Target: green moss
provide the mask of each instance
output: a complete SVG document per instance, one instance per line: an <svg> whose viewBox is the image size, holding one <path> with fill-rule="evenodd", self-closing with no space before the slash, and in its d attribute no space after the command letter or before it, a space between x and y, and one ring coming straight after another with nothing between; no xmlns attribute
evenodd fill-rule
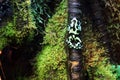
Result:
<svg viewBox="0 0 120 80"><path fill-rule="evenodd" d="M1 49L6 46L11 39L9 38L12 37L13 37L15 33L15 29L14 31L12 23L8 23L8 24L0 29L0 35L1 33L0 38L0 49Z"/></svg>
<svg viewBox="0 0 120 80"><path fill-rule="evenodd" d="M1 32L3 32L4 36L9 37L11 37L15 35L16 31L13 29L15 28L11 22L10 22L3 28L2 28Z"/></svg>
<svg viewBox="0 0 120 80"><path fill-rule="evenodd" d="M51 19L50 18L46 28L46 32L45 32L46 34L44 38L44 42L42 42L46 45L42 48L44 49L40 52L38 54L36 57L37 62L36 65L37 70L36 73L38 75L37 80L48 80L46 79L51 80L67 80L66 62L66 56L64 48L64 39L66 30L67 20L66 22L67 18L67 11L66 13L67 6L66 8L67 4L66 5L67 1L63 0L58 8L57 7L56 13Z"/></svg>
<svg viewBox="0 0 120 80"><path fill-rule="evenodd" d="M83 29L84 35L83 39L84 43L83 41L84 47L84 51L83 53L85 57L85 66L84 66L85 68L88 72L90 79L91 80L116 80L116 74L113 74L113 73L111 69L112 65L110 64L109 59L106 55L107 55L106 50L104 47L105 46L99 45L101 44L97 42L98 37L100 36L99 33L93 33L92 29L90 24L88 23L86 26L88 27L84 27L84 31Z"/></svg>
<svg viewBox="0 0 120 80"><path fill-rule="evenodd" d="M32 40L35 34L34 33L35 29L36 30L35 22L34 24L32 13L31 15L30 1L28 0L24 1L26 2L13 1L12 4L13 2L13 6L17 6L12 8L14 8L14 12L13 19L10 20L12 21L8 20L6 23L6 25L5 25L0 29L0 33L1 45L0 44L1 48L1 49L5 46L9 44L10 43L19 44L25 41L23 41L24 38L28 39L26 38L30 39L28 41Z"/></svg>
<svg viewBox="0 0 120 80"><path fill-rule="evenodd" d="M7 39L5 38L1 38L0 36L0 50L2 50L5 46L7 43Z"/></svg>

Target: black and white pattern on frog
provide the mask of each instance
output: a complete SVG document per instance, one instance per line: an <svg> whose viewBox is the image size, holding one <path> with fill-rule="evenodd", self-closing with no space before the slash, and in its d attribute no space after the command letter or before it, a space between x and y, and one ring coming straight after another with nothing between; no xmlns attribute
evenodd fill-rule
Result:
<svg viewBox="0 0 120 80"><path fill-rule="evenodd" d="M80 21L75 18L77 17L74 17L71 21L70 25L68 25L68 30L67 28L68 34L68 38L66 40L67 45L71 48L77 49L81 49L82 47L82 42L80 38L81 26L81 22Z"/></svg>

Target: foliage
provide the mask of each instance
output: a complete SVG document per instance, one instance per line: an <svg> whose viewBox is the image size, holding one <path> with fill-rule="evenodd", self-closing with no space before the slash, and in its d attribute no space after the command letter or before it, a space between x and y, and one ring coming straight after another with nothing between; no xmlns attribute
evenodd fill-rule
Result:
<svg viewBox="0 0 120 80"><path fill-rule="evenodd" d="M112 65L110 64L109 59L107 56L106 52L104 51L106 50L101 44L97 42L97 38L99 35L99 33L96 33L96 34L92 32L91 26L88 22L88 24L84 25L88 27L84 27L83 29L84 35L83 39L84 43L84 51L83 53L85 57L85 68L88 72L88 74L90 78L90 80L116 80L116 74L113 74L111 70ZM89 28L88 26L89 24Z"/></svg>
<svg viewBox="0 0 120 80"><path fill-rule="evenodd" d="M0 48L1 50L6 44L7 46L7 43L11 40L9 38L13 36L15 33L15 32L12 27L14 26L10 23L8 23L8 25L3 28L1 28L0 32L1 36L0 34L0 40L1 38L0 43L1 43Z"/></svg>
<svg viewBox="0 0 120 80"><path fill-rule="evenodd" d="M112 69L113 73L116 73L116 80L119 80L120 78L120 65L112 65L111 71Z"/></svg>
<svg viewBox="0 0 120 80"><path fill-rule="evenodd" d="M51 17L49 15L50 11L48 5L46 3L49 1L39 0L40 1L36 0L31 0L31 4L32 2L31 7L34 9L32 11L36 20L38 20L39 23L44 23L43 19L45 18L42 17L41 16L45 15L47 17ZM38 14L39 14L39 15L38 16Z"/></svg>
<svg viewBox="0 0 120 80"><path fill-rule="evenodd" d="M67 23L67 0L62 0L61 4L60 4L52 18L51 19L50 17L52 13L50 9L52 9L47 3L52 2L57 3L57 0L31 0L32 2L28 0L12 0L14 10L13 19L0 29L0 49L4 48L7 45L11 43L18 44L28 42L30 43L33 39L35 35L35 31L41 32L44 28L46 26L46 27L45 35L43 44L44 44L43 50L41 52L40 51L36 57L36 61L35 65L36 71L36 76L31 79L36 80L67 80L66 60L66 56L64 46L64 41ZM85 57L85 69L87 70L91 80L116 80L117 77L119 80L120 72L119 73L120 68L118 64L115 68L115 66L110 64L109 59L107 55L109 55L104 51L106 50L101 44L97 42L97 38L99 35L99 33L93 33L90 28L91 26L89 22L90 21L86 21L89 23L83 25L83 42L84 46L83 53ZM103 0L106 4L105 8L106 16L109 17L108 22L109 22L108 29L110 34L112 47L113 51L110 56L113 57L114 62L118 61L119 65L120 63L119 59L115 58L118 56L119 58L120 49L119 51L120 43L120 23L119 25L120 19L120 9L119 11L120 5L119 6L120 1L118 0ZM18 80L26 80L27 78L22 77L18 77ZM49 17L50 18L47 25L48 26L44 25L47 21ZM32 16L31 12L32 13L34 14Z"/></svg>
<svg viewBox="0 0 120 80"><path fill-rule="evenodd" d="M109 18L109 22L120 22L120 9L119 11L120 5L120 0L102 0L106 2L105 3L106 7L105 5L106 9L105 8L106 11L104 12L108 13L106 14L110 16L108 16Z"/></svg>
<svg viewBox="0 0 120 80"><path fill-rule="evenodd" d="M39 33L43 34L44 33L40 31L44 31L44 29L49 18L50 18L54 11L54 9L58 4L61 0L31 0L31 2L32 14L34 15L34 19L36 23L35 23L38 30L39 30L38 34Z"/></svg>
<svg viewBox="0 0 120 80"><path fill-rule="evenodd" d="M33 19L33 15L31 13L31 5L30 7L31 2L28 0L27 0L23 2L24 1L15 0L14 2L13 0L14 12L14 17L13 15L14 21L14 25L15 25L17 30L22 30L24 28L35 28L35 24L33 20L31 19Z"/></svg>
<svg viewBox="0 0 120 80"><path fill-rule="evenodd" d="M105 55L109 55L105 52L106 50L101 44L97 42L97 38L101 35L98 33L93 33L90 27L92 27L91 26L88 20L87 22L89 23L82 25L84 26L82 30L83 30L84 51L83 53L85 57L85 66L84 66L87 71L88 71L88 75L89 75L91 80L116 80L116 79L119 74L120 73L114 73L115 68L110 64L108 56ZM59 25L60 21L59 23L53 16L53 20L52 23L50 18L48 25L48 27L46 29L46 34L44 44L46 44L43 49L36 58L37 58L37 62L40 62L35 65L40 67L37 68L37 74L39 75L40 79L50 79L55 80L57 79L53 77L57 75L53 75L57 73L54 72L58 72L56 70L56 68L58 69L59 67L58 65L54 70L55 65L53 64L56 64L55 60L56 60L53 56L49 57L51 55L52 55L56 56L58 53L57 51L55 52L59 47L62 47L63 49L63 46L59 46L58 48L58 44L62 43L60 41L59 43L57 42L61 40L58 40L59 34L58 34L61 28L59 29L53 26ZM110 43L114 44L118 42L118 44L120 40L119 39L119 24L115 24L111 22L115 21L113 17L113 19L112 21L109 19L111 23L112 24L108 26L109 32L112 34L109 36L113 36L117 38L112 39L112 42ZM53 78L49 77L49 75L50 73ZM116 12L110 12L114 14ZM60 20L61 20L61 18L57 18ZM60 11L61 10L62 12L62 9L58 10ZM51 27L49 27L50 24ZM60 79L58 78L57 78L58 80ZM60 48L59 51L61 50ZM56 16L55 14L54 16ZM113 47L115 47L114 45ZM53 63L52 61L53 59ZM117 42L116 41L117 39ZM55 47L55 50L54 49Z"/></svg>
<svg viewBox="0 0 120 80"><path fill-rule="evenodd" d="M29 41L33 39L34 35L34 30L36 29L34 21L31 19L33 19L30 8L30 4L29 0L27 0L24 2L20 2L17 0L12 2L14 7L14 12L13 19L10 21L6 22L6 25L3 26L0 31L1 35L0 36L2 40L1 41L1 49L6 45L9 43L19 44L22 43L24 38L26 37L30 40Z"/></svg>
<svg viewBox="0 0 120 80"><path fill-rule="evenodd" d="M5 38L0 37L0 49L3 49L3 46L4 48L7 43L7 39Z"/></svg>
<svg viewBox="0 0 120 80"><path fill-rule="evenodd" d="M33 15L33 18L35 22L35 25L37 29L35 30L35 34L36 33L34 37L34 42L36 43L34 43L40 50L41 44L43 41L43 37L45 34L44 35L45 28L49 18L52 16L55 11L54 9L56 8L61 1L62 0L31 0L31 11Z"/></svg>
<svg viewBox="0 0 120 80"><path fill-rule="evenodd" d="M23 2L18 1L20 0L13 0L11 1L12 3L13 13L14 13L11 19L10 17L8 20L4 20L3 23L5 23L0 29L0 49L1 51L4 47L4 49L6 48L7 50L6 46L8 46L12 47L17 46L17 51L19 47L21 47L21 43L23 45L32 42L33 38L35 34L36 27L34 22L33 19L31 12L30 2L31 1L27 0ZM18 69L18 66L14 64L16 62L20 63L21 57L18 52L16 52L16 50L14 55L13 54L9 55L9 52L8 53L9 49L6 51L6 54L4 51L3 55L7 55L5 56L1 56L5 59L3 60L7 60L8 57L5 57L8 56L9 56L13 62L14 63L13 64L6 61L6 62L3 63L5 64L9 64L8 66L8 70L6 71L5 69L5 74L6 76L9 75L10 72L9 72L8 73L9 69L12 69L9 71L12 71L14 72L10 75L14 76L14 79L17 79L15 78L22 75L20 74L25 74L21 72L24 71L20 69L24 67L21 67L20 65ZM28 50L26 49L22 51L22 54L20 50L20 53L22 56L24 52L25 50L26 52L27 53L24 55L30 55L28 54ZM15 55L19 55L18 56L16 61L14 61L13 56ZM12 66L14 66L14 71L12 67L9 67L9 65ZM25 57L22 57L22 59L26 58L26 56L23 56ZM14 53L14 52L12 49L13 53ZM21 65L23 66L25 64ZM9 79L8 76L7 78ZM32 56L31 54L30 56ZM3 66L4 68L4 65Z"/></svg>
<svg viewBox="0 0 120 80"><path fill-rule="evenodd" d="M39 31L43 31L44 29L44 25L48 17L49 19L50 15L49 14L51 13L47 4L45 4L49 1L41 0L31 0L31 4L32 12L34 16L34 20L36 21L36 26L38 27ZM41 24L41 25L40 26L40 24Z"/></svg>
<svg viewBox="0 0 120 80"><path fill-rule="evenodd" d="M67 7L66 3L68 3L64 0L63 0L60 5L57 9L55 15L50 19L49 20L49 21L46 28L46 32L45 32L46 34L44 38L44 42L42 42L46 45L42 48L44 49L40 52L38 54L36 57L37 62L36 63L35 67L37 68L36 74L38 75L36 80L67 80L66 63L66 56L65 51L63 45L64 47L64 40L66 28L65 28L67 24L66 21L67 17L66 10L66 5Z"/></svg>
<svg viewBox="0 0 120 80"><path fill-rule="evenodd" d="M107 25L112 46L112 52L109 54L105 52L106 50L101 44L96 41L98 41L97 39L100 35L100 33L94 33L92 32L90 27L91 27L90 23L91 24L90 20L86 19L88 23L83 25L86 26L83 29L83 33L84 37L83 35L84 47L84 51L83 53L85 57L85 64L86 62L85 68L88 72L89 77L90 75L90 80L114 80L118 79L119 80L118 75L119 77L119 67L115 67L113 66L115 65L111 64L110 60L111 58L111 61L117 64L120 64L119 59L119 53L120 51L118 47L120 47L120 33L119 26L120 28L119 19L120 15L118 14L120 13L118 9L119 9L120 5L119 6L119 1L117 0L107 0L109 1L103 0L104 1L105 1L106 6L104 8L106 16L108 21L108 25ZM109 55L110 57L107 56ZM117 72L114 72L115 71Z"/></svg>
<svg viewBox="0 0 120 80"><path fill-rule="evenodd" d="M111 58L114 63L120 64L119 55L120 57L119 52L120 54L120 48L119 50L120 44L120 24L118 23L113 23L109 25L108 28L111 39L112 50L113 52L111 54Z"/></svg>

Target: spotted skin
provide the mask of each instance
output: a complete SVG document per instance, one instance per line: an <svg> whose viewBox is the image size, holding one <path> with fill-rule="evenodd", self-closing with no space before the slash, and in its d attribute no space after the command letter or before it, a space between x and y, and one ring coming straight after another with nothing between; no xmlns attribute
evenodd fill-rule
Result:
<svg viewBox="0 0 120 80"><path fill-rule="evenodd" d="M81 22L78 20L77 19L75 16L71 21L70 25L68 25L68 30L67 28L68 34L68 38L66 40L67 45L71 48L77 49L81 49L82 47L82 42L80 38L81 26Z"/></svg>

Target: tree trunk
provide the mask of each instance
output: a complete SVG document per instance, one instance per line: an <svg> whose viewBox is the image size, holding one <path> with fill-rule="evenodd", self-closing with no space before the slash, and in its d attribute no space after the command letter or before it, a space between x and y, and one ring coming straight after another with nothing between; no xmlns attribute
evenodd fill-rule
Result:
<svg viewBox="0 0 120 80"><path fill-rule="evenodd" d="M84 77L83 74L83 58L81 49L82 49L81 33L81 24L82 12L80 8L81 8L81 5L80 0L68 0L68 21L67 36L66 40L68 55L68 64L69 76L69 80L84 80L83 77Z"/></svg>
<svg viewBox="0 0 120 80"><path fill-rule="evenodd" d="M89 0L91 1L88 0L90 5L91 10L91 14L93 23L93 27L97 28L98 32L100 32L101 36L100 34L100 37L98 41L102 43L105 48L106 46L106 50L108 50L105 52L109 52L107 53L111 52L110 39L107 29L107 23L106 25L107 21L105 21L103 10L101 6L100 7L100 3L99 0Z"/></svg>

